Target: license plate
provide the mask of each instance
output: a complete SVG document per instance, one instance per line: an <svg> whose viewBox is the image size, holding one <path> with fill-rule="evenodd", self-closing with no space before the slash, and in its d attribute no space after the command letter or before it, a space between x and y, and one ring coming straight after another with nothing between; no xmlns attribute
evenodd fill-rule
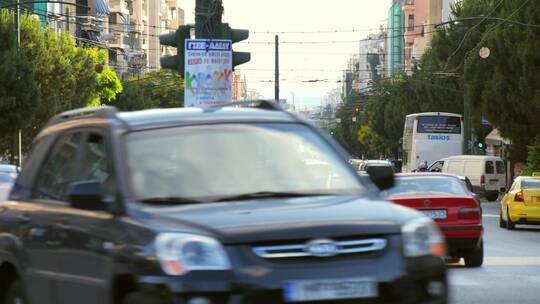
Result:
<svg viewBox="0 0 540 304"><path fill-rule="evenodd" d="M298 302L321 301L347 299L374 298L378 296L378 286L376 281L364 278L352 278L348 279L329 279L319 280L289 281L284 283L284 298L286 302Z"/></svg>
<svg viewBox="0 0 540 304"><path fill-rule="evenodd" d="M445 210L421 210L422 213L427 216L433 219L447 219L447 211Z"/></svg>

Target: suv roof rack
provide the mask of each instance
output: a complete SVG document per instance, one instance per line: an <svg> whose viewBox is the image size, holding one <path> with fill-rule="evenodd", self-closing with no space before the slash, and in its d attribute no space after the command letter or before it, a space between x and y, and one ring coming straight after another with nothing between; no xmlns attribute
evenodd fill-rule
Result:
<svg viewBox="0 0 540 304"><path fill-rule="evenodd" d="M268 100L264 100L260 99L262 100L250 100L237 102L227 103L225 104L212 106L207 109L218 109L228 107L249 108L253 108L278 111L283 111L283 109L278 104L273 101Z"/></svg>
<svg viewBox="0 0 540 304"><path fill-rule="evenodd" d="M104 106L102 107L91 107L63 112L53 117L46 126L47 127L68 121L76 119L85 118L97 118L112 119L116 118L117 110L116 108L108 106Z"/></svg>

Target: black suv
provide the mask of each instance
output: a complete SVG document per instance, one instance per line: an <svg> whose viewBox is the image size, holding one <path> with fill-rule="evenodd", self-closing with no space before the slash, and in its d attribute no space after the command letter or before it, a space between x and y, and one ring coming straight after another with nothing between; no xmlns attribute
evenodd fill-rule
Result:
<svg viewBox="0 0 540 304"><path fill-rule="evenodd" d="M4 304L170 303L199 304L252 303L447 303L447 291L443 239L433 222L414 210L383 201L375 184L384 189L393 183L392 172L374 169L368 177L359 176L347 163L348 156L339 146L309 123L266 102L259 102L249 108L227 107L204 109L175 109L122 113L108 107L67 112L55 117L39 135L7 202L0 207L0 300Z"/></svg>

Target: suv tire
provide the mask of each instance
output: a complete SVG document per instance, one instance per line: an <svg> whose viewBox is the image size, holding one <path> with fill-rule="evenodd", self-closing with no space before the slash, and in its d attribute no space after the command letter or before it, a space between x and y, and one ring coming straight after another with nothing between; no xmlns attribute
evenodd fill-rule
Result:
<svg viewBox="0 0 540 304"><path fill-rule="evenodd" d="M506 223L503 218L502 215L502 209L500 210L499 223L499 227L502 228L506 228Z"/></svg>
<svg viewBox="0 0 540 304"><path fill-rule="evenodd" d="M464 257L464 261L466 266L469 267L478 267L482 266L484 257L484 252L483 241L480 241L480 243L478 247L471 251L467 253Z"/></svg>
<svg viewBox="0 0 540 304"><path fill-rule="evenodd" d="M506 228L509 230L514 230L515 228L515 223L513 222L512 221L510 217L509 209L507 207L507 213Z"/></svg>
<svg viewBox="0 0 540 304"><path fill-rule="evenodd" d="M11 283L7 289L6 294L3 300L3 304L27 304L28 302L24 293L22 282L20 280L16 280L12 282Z"/></svg>

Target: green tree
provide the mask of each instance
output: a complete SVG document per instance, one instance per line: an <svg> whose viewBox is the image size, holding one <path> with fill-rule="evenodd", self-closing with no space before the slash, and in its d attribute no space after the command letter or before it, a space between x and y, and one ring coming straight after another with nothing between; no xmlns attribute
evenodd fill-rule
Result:
<svg viewBox="0 0 540 304"><path fill-rule="evenodd" d="M127 111L141 110L151 108L165 108L182 107L184 99L184 91L183 80L179 74L171 70L165 69L150 72L143 75L140 79L136 78L129 79L123 83L124 91L113 100L106 102L106 104L112 105L122 110Z"/></svg>
<svg viewBox="0 0 540 304"><path fill-rule="evenodd" d="M35 110L35 105L41 101L41 95L32 65L30 61L31 55L26 48L22 48L18 49L14 30L15 26L13 13L7 10L0 10L0 41L2 41L2 46L0 49L0 111L2 114L0 118L0 127L3 137L0 141L0 147L3 157L7 157L15 155L15 139L19 129L24 128L28 123L28 118L32 116ZM8 154L7 151L13 151Z"/></svg>

